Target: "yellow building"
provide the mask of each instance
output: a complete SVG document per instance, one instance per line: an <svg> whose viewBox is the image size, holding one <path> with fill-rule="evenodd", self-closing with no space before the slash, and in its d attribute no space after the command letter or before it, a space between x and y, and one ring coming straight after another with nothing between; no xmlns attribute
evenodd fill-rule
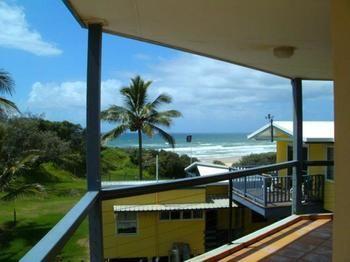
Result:
<svg viewBox="0 0 350 262"><path fill-rule="evenodd" d="M145 261L167 261L168 257L177 252L171 249L179 250L180 256L195 256L227 243L228 237L229 219L228 182L223 182L192 188L167 191L163 192L131 197L102 201L102 209L104 248L104 257L114 261L137 261L141 259ZM233 202L232 223L232 229L233 239L240 237L264 226L271 222L260 215ZM151 183L156 181L112 182L119 187ZM105 182L104 186L108 186L111 182Z"/></svg>
<svg viewBox="0 0 350 262"><path fill-rule="evenodd" d="M333 121L303 121L303 157L305 161L311 161L326 160L333 161L334 143L334 125ZM273 136L273 141L276 141L276 163L293 160L293 147L292 143L293 133L293 123L290 121L273 121L273 129L271 129L271 123L264 126L248 136L248 139L252 139L260 141L269 141ZM325 210L334 211L334 176L333 167L310 166L304 169L304 175L322 175L324 178L323 206ZM279 176L292 176L292 169L278 171Z"/></svg>

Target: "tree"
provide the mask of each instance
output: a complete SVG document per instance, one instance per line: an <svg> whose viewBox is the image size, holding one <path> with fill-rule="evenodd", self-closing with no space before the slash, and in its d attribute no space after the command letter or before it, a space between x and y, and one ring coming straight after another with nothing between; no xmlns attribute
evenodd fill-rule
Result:
<svg viewBox="0 0 350 262"><path fill-rule="evenodd" d="M157 132L170 146L174 147L175 143L174 138L160 127L167 127L171 126L173 118L180 117L181 113L176 110L158 111L158 108L163 104L167 104L171 103L172 99L169 95L162 93L154 101L150 102L148 98L148 90L152 83L151 81L145 81L139 76L136 77L131 79L131 84L127 87L123 87L120 92L124 99L124 106L112 105L106 110L102 111L101 116L102 119L111 123L119 123L117 127L106 133L102 137L103 141L107 141L116 138L128 130L138 133L138 141L139 145L138 152L139 176L142 181L142 132L151 138Z"/></svg>
<svg viewBox="0 0 350 262"><path fill-rule="evenodd" d="M12 95L12 94L14 90L14 82L9 73L1 69L0 70L0 94L3 94ZM9 114L7 113L19 112L19 110L15 104L15 103L1 96L0 97L0 114L3 116Z"/></svg>
<svg viewBox="0 0 350 262"><path fill-rule="evenodd" d="M31 183L29 184L17 183L18 178L27 174L35 163L36 163L39 157L39 153L34 151L32 152L28 152L19 159L5 163L0 174L0 192L6 192L0 199L4 201L11 201L16 199L22 196L35 195L40 194L44 191L44 187L38 183ZM16 223L16 210L14 207L13 214L13 220L14 226Z"/></svg>

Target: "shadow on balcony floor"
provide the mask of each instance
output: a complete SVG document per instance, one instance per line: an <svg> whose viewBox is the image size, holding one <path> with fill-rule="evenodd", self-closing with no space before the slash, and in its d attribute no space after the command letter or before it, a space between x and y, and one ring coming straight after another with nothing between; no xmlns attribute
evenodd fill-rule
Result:
<svg viewBox="0 0 350 262"><path fill-rule="evenodd" d="M219 261L297 261L316 261L320 262L325 261L331 261L332 255L332 223L330 219L321 219L313 221L303 220L285 229L278 232L255 243Z"/></svg>
<svg viewBox="0 0 350 262"><path fill-rule="evenodd" d="M332 215L306 215L302 216L292 216L261 230L255 232L243 238L236 240L230 245L226 245L193 259L193 261L219 261L283 261L315 261L320 262L332 260Z"/></svg>

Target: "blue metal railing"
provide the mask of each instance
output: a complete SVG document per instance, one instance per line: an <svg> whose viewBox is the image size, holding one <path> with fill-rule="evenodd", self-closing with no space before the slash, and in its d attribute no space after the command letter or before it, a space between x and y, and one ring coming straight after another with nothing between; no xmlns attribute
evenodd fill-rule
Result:
<svg viewBox="0 0 350 262"><path fill-rule="evenodd" d="M120 188L110 188L99 191L88 191L75 206L19 261L50 261L54 259L90 211L95 202L110 199L141 195L146 194L165 191L187 187L203 185L218 182L253 176L264 173L294 167L297 163L297 161L290 161L281 163L240 170L232 171L225 173L216 175L201 177L188 178L137 186L133 186ZM312 165L317 165L314 160ZM321 165L325 165L323 160Z"/></svg>
<svg viewBox="0 0 350 262"><path fill-rule="evenodd" d="M291 202L292 200L292 177L288 176L255 175L253 176L233 179L233 192L265 207L269 204ZM302 175L302 201L308 202L323 201L324 181L324 175Z"/></svg>
<svg viewBox="0 0 350 262"><path fill-rule="evenodd" d="M63 247L87 215L91 206L98 200L99 191L89 191L79 201L42 239L19 261L46 261L53 260L57 254Z"/></svg>

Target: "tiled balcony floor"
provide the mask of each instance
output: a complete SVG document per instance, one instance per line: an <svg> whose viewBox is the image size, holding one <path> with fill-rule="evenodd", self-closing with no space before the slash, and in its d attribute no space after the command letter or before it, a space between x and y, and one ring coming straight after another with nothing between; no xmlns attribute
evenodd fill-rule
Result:
<svg viewBox="0 0 350 262"><path fill-rule="evenodd" d="M315 261L320 262L327 261L331 261L332 257L332 219L318 219L316 220L302 220L272 235L267 237L220 260L218 261L278 261L282 262L287 261Z"/></svg>

